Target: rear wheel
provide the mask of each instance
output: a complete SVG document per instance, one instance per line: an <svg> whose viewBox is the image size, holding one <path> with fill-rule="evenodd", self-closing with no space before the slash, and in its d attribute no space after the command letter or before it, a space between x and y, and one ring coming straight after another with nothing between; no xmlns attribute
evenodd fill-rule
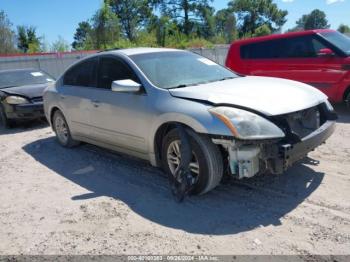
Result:
<svg viewBox="0 0 350 262"><path fill-rule="evenodd" d="M190 137L190 141L192 150L192 159L190 165L190 170L195 182L194 188L191 193L194 194L203 194L215 188L221 181L223 174L223 160L219 148L206 136L198 134L191 130L187 130ZM162 164L164 169L168 174L173 175L181 160L181 141L176 129L173 129L167 134L163 140L162 153Z"/></svg>
<svg viewBox="0 0 350 262"><path fill-rule="evenodd" d="M58 110L54 113L53 120L53 127L58 141L62 146L70 148L71 147L77 146L79 143L79 141L74 140L71 135L70 130L65 118L62 113Z"/></svg>

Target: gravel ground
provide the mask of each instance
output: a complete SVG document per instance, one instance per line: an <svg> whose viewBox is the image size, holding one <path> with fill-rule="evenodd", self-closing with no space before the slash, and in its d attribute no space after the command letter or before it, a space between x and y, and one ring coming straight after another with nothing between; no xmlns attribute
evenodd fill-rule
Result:
<svg viewBox="0 0 350 262"><path fill-rule="evenodd" d="M144 162L86 144L70 150L59 146L50 128L42 123L0 131L0 255L33 254L208 254L216 255L231 254L350 254L350 110L339 107L340 117L336 132L327 142L283 175L277 176L266 175L240 181L232 181L203 196L190 198L181 204L174 202L169 191L167 180L161 171Z"/></svg>

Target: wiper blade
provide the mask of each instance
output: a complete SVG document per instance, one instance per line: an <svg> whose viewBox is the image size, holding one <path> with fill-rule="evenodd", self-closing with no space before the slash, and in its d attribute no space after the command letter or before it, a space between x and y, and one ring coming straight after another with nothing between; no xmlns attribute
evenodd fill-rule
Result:
<svg viewBox="0 0 350 262"><path fill-rule="evenodd" d="M184 84L179 85L174 87L167 88L170 89L174 89L188 87L188 85Z"/></svg>
<svg viewBox="0 0 350 262"><path fill-rule="evenodd" d="M6 86L0 87L0 89L4 89L14 87L18 87L15 85L11 85L13 86Z"/></svg>
<svg viewBox="0 0 350 262"><path fill-rule="evenodd" d="M222 78L216 81L223 81L236 78L237 77L225 77L223 78Z"/></svg>
<svg viewBox="0 0 350 262"><path fill-rule="evenodd" d="M199 84L181 84L173 87L167 88L170 89L174 89L187 87L191 86L195 86Z"/></svg>

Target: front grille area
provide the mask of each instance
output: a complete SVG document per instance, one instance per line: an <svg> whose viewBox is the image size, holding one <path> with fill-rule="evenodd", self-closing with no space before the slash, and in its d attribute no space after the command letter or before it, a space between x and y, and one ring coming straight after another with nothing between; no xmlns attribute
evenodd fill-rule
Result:
<svg viewBox="0 0 350 262"><path fill-rule="evenodd" d="M43 97L35 97L31 99L31 102L36 103L43 102Z"/></svg>
<svg viewBox="0 0 350 262"><path fill-rule="evenodd" d="M298 142L303 138L307 136L319 128L324 122L324 117L322 117L322 112L318 106L284 115L281 115L274 118L274 122L281 128L282 128L287 135L289 142L294 142L292 141Z"/></svg>
<svg viewBox="0 0 350 262"><path fill-rule="evenodd" d="M301 138L302 138L308 135L319 128L320 126L320 113L318 109L314 107L306 110L287 115L286 118L287 121L291 130Z"/></svg>

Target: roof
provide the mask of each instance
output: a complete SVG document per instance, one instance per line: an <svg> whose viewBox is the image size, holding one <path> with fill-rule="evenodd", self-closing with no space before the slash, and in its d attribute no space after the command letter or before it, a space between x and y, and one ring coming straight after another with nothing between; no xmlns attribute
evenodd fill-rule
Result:
<svg viewBox="0 0 350 262"><path fill-rule="evenodd" d="M304 31L292 32L281 34L275 34L266 36L249 38L250 39L244 39L235 41L234 44L238 44L256 42L265 41L278 39L295 36L303 36L308 35L321 33L328 32L335 32L334 30L328 29L319 29L315 30L310 30Z"/></svg>
<svg viewBox="0 0 350 262"><path fill-rule="evenodd" d="M167 51L168 52L177 52L182 51L184 50L165 48L153 48L139 47L141 48L136 48L118 49L110 51L106 51L106 53L123 53L123 54L128 56L133 55L141 54L154 53Z"/></svg>

